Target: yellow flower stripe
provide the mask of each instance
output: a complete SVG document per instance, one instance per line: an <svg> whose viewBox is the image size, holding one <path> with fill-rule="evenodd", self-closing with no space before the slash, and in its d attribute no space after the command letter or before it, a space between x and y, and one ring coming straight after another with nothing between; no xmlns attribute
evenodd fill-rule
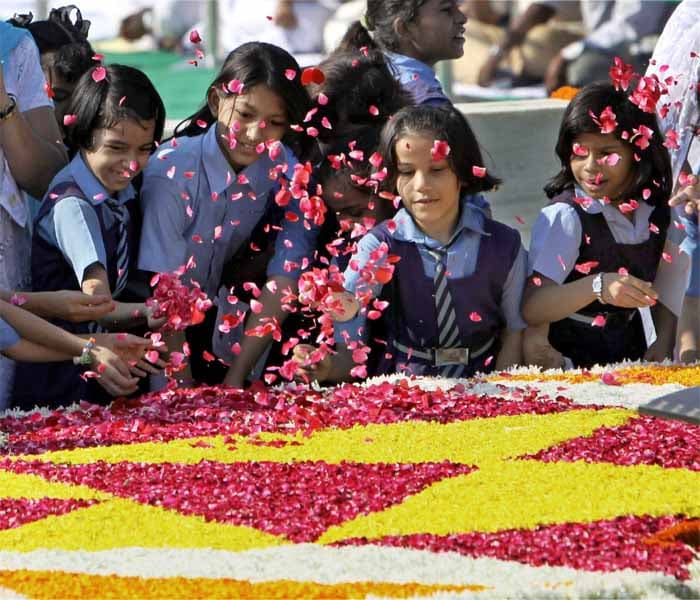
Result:
<svg viewBox="0 0 700 600"><path fill-rule="evenodd" d="M37 600L103 598L130 600L162 599L167 600L202 598L220 599L229 598L332 598L343 599L373 597L407 598L429 596L439 593L485 591L488 587L477 585L424 585L415 583L397 584L386 583L356 582L344 584L323 584L285 580L257 583L225 579L181 578L149 578L89 575L46 571L0 571L0 585Z"/></svg>
<svg viewBox="0 0 700 600"><path fill-rule="evenodd" d="M393 506L381 512L358 516L353 520L331 528L319 539L319 543L331 543L353 537L379 538L384 536L423 533L442 535L460 532L491 532L514 528L532 529L539 525L569 522L588 522L625 515L649 515L656 516L683 513L692 517L700 515L700 473L682 469L667 469L656 466L621 466L580 462L545 463L532 460L516 460L492 464L472 474L441 480L422 492L408 498L402 504Z"/></svg>
<svg viewBox="0 0 700 600"><path fill-rule="evenodd" d="M246 461L270 461L286 463L296 461L324 461L335 464L345 461L365 463L414 463L450 461L469 465L486 463L535 452L575 437L589 435L596 429L604 425L611 427L620 425L637 415L632 411L616 408L597 411L585 409L545 415L522 415L470 420L444 424L433 422L412 421L383 425L356 426L346 430L334 429L320 430L307 437L301 435L261 434L257 439L262 441L285 440L299 445L288 444L281 447L260 446L250 442L250 438L238 437L233 450L219 437L178 440L167 443L146 443L50 452L37 456L14 456L14 460L37 460L69 464L89 464L100 460L112 463L126 461L133 462L194 464L206 460L228 463ZM213 447L196 447L196 443L202 440Z"/></svg>
<svg viewBox="0 0 700 600"><path fill-rule="evenodd" d="M165 548L208 548L238 551L275 546L288 543L285 539L251 528L205 521L204 517L183 515L177 512L122 499L113 499L59 516L52 516L15 528L0 531L0 549L7 551L19 551L26 552L42 548L52 549L97 551L126 547Z"/></svg>
<svg viewBox="0 0 700 600"><path fill-rule="evenodd" d="M621 384L634 383L647 383L655 385L672 384L678 384L691 387L700 385L700 366L671 365L667 366L637 366L618 369L614 370L616 378ZM511 381L530 381L537 382L558 381L570 383L600 382L601 373L579 373L544 374L540 373L516 374L506 379L496 373L486 378L490 381L506 380Z"/></svg>

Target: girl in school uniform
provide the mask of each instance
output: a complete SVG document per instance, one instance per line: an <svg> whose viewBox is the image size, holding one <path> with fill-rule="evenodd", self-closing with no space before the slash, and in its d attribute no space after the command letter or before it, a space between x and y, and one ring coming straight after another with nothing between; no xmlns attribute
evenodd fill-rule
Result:
<svg viewBox="0 0 700 600"><path fill-rule="evenodd" d="M31 262L33 291L80 290L90 295L110 295L116 300L114 310L101 319L99 326L110 329L131 329L143 325L153 328L158 325L143 302L127 302L126 289L128 280L135 270L138 245L136 193L130 181L142 170L162 133L166 116L162 100L148 78L140 70L120 65L97 66L83 75L77 86L69 111L75 118L68 131L70 143L80 150L74 158L53 180L39 210L34 229ZM66 362L43 365L22 364L19 368L14 391L14 404L22 408L31 408L37 403L48 406L66 405L81 399L104 401L110 399L93 383L82 380L79 366ZM88 333L95 325L56 320L56 324L73 333ZM142 359L133 371L140 376L157 370Z"/></svg>
<svg viewBox="0 0 700 600"><path fill-rule="evenodd" d="M521 331L526 327L520 315L520 302L525 279L526 257L517 231L490 219L466 199L470 195L491 189L499 181L484 171L478 144L464 117L452 106L438 107L419 106L401 109L383 129L380 151L387 169L386 188L400 195L403 206L392 220L381 223L362 238L345 274L344 288L364 305L352 322L358 332L363 330L370 310L380 310L375 300L381 296L389 301L381 316L386 332L386 343L376 369L377 374L403 372L420 375L469 376L476 372L511 366L521 361Z"/></svg>
<svg viewBox="0 0 700 600"><path fill-rule="evenodd" d="M274 201L282 179L292 178L297 158L304 159L314 139L306 133L304 119L311 106L297 62L285 51L270 44L252 41L232 51L206 93L206 105L177 128L174 139L162 145L145 170L142 192L143 224L138 267L149 272L172 271L189 262L186 279L194 281L218 304L202 325L169 336L171 349L178 349L186 341L190 344L192 372L183 376L210 383L222 382L241 388L270 342L272 335L244 336L243 331L283 321L287 313L282 309L283 289L295 289L299 273L313 255L318 230L304 215L297 200L281 207ZM248 313L247 319L229 331L223 319L246 313L248 306L238 299L238 289L231 290L231 281L224 281L224 271L239 272L243 260L230 261L248 246L252 234L263 219L269 219L265 234L276 237L273 256L267 265L268 285L263 286L255 305L260 311ZM228 372L211 354L232 365Z"/></svg>
<svg viewBox="0 0 700 600"><path fill-rule="evenodd" d="M675 337L675 318L659 299L661 290L654 285L657 274L674 257L663 252L670 219L668 201L672 185L670 162L654 114L640 110L626 94L609 83L596 83L585 87L574 97L564 114L556 149L563 168L544 188L550 200L533 227L530 254L530 277L522 312L528 324L540 328L549 325L548 342L578 367L644 358L657 360L671 356Z"/></svg>
<svg viewBox="0 0 700 600"><path fill-rule="evenodd" d="M381 50L389 62L395 77L407 91L411 93L416 104L442 105L450 103L441 86L434 71L434 65L439 61L460 58L464 52L466 16L460 11L458 0L368 0L364 19L351 25L336 51L342 52L375 49Z"/></svg>

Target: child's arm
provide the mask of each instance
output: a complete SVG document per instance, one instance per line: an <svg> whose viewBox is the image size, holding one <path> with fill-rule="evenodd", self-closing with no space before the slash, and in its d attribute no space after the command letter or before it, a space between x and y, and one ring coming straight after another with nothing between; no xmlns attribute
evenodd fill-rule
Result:
<svg viewBox="0 0 700 600"><path fill-rule="evenodd" d="M515 330L503 329L501 335L501 349L496 360L495 368L498 370L503 370L522 363L522 344L523 334L521 330Z"/></svg>
<svg viewBox="0 0 700 600"><path fill-rule="evenodd" d="M13 296L20 300L20 306L38 316L48 319L56 318L78 323L97 320L111 312L114 308L111 296L107 295L97 295L91 296L79 291L65 290L46 292L24 292L0 291L0 299L11 303Z"/></svg>
<svg viewBox="0 0 700 600"><path fill-rule="evenodd" d="M153 320L153 309L142 303L115 302L115 309L100 320L100 324L111 329L118 328L130 329L145 324L151 329L156 329L164 323L164 319ZM107 272L101 264L95 263L86 269L82 285L83 292L91 296L96 295L111 295Z"/></svg>
<svg viewBox="0 0 700 600"><path fill-rule="evenodd" d="M548 339L549 331L549 324L545 324L538 326L529 326L523 333L523 352L524 364L529 365L533 365L548 369L562 368L564 365L564 356L559 352L550 344Z"/></svg>
<svg viewBox="0 0 700 600"><path fill-rule="evenodd" d="M282 309L282 290L289 288L296 290L297 282L290 277L274 276L268 282L275 282L273 286L264 285L259 301L262 305L261 313L256 314L251 311L247 317L244 330L248 331L264 324L269 319L276 318L281 325L289 314ZM272 333L262 337L246 335L241 346L241 351L229 369L224 380L225 385L241 388L249 374L254 368L258 360L272 340ZM275 291L270 291L271 286Z"/></svg>
<svg viewBox="0 0 700 600"><path fill-rule="evenodd" d="M592 287L594 275L590 275L569 283L559 284L541 275L541 286L535 286L530 280L526 289L522 312L527 324L536 326L564 319L597 299ZM632 308L649 307L655 304L657 294L649 283L629 275L620 275L616 273L605 273L603 277L602 296L603 301L618 307Z"/></svg>
<svg viewBox="0 0 700 600"><path fill-rule="evenodd" d="M29 312L0 300L0 318L4 319L20 336L20 341L2 352L11 359L31 362L43 362L64 361L81 355L85 346L84 340L39 318ZM97 346L91 352L93 361L105 366L98 382L113 395L123 395L135 391L138 380L130 376L128 367L121 359L108 349Z"/></svg>
<svg viewBox="0 0 700 600"><path fill-rule="evenodd" d="M684 301L683 308L680 320L678 336L679 340L679 357L682 362L688 363L700 360L700 296L696 296L686 295Z"/></svg>
<svg viewBox="0 0 700 600"><path fill-rule="evenodd" d="M657 336L656 340L647 350L643 358L648 361L661 362L666 359L673 359L673 355L676 339L676 335L678 319L665 305L659 302L651 309Z"/></svg>

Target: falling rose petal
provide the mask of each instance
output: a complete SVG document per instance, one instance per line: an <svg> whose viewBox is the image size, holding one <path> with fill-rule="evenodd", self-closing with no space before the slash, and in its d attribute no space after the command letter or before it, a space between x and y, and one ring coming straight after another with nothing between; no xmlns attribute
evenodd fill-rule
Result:
<svg viewBox="0 0 700 600"><path fill-rule="evenodd" d="M308 127L306 130L307 135L311 137L316 138L319 134L319 132L317 128L313 127Z"/></svg>
<svg viewBox="0 0 700 600"><path fill-rule="evenodd" d="M617 379L614 373L610 372L604 372L601 377L601 381L606 385L615 386L619 386L623 384Z"/></svg>
<svg viewBox="0 0 700 600"><path fill-rule="evenodd" d="M285 72L285 77L290 81L294 80L297 74L296 70L290 69L286 69Z"/></svg>
<svg viewBox="0 0 700 600"><path fill-rule="evenodd" d="M327 129L332 129L332 126L330 122L327 117L324 116L321 121L322 126Z"/></svg>
<svg viewBox="0 0 700 600"><path fill-rule="evenodd" d="M189 39L192 44L199 44L203 41L198 31L195 29L196 30L192 30L189 34Z"/></svg>
<svg viewBox="0 0 700 600"><path fill-rule="evenodd" d="M656 224L652 223L650 223L649 226L649 231L655 234L659 234L660 231L658 226Z"/></svg>
<svg viewBox="0 0 700 600"><path fill-rule="evenodd" d="M226 84L226 90L233 94L240 94L243 92L244 86L243 82L237 79L233 79Z"/></svg>
<svg viewBox="0 0 700 600"><path fill-rule="evenodd" d="M218 240L222 237L223 227L219 225L215 227L214 232L214 240Z"/></svg>
<svg viewBox="0 0 700 600"><path fill-rule="evenodd" d="M672 255L666 252L663 252L662 255L663 260L667 262L667 263L671 263L673 262L673 258Z"/></svg>
<svg viewBox="0 0 700 600"><path fill-rule="evenodd" d="M327 96L327 95L322 92L318 95L317 99L317 103L322 106L326 106L328 104L329 100Z"/></svg>
<svg viewBox="0 0 700 600"><path fill-rule="evenodd" d="M369 157L369 162L374 168L379 169L381 166L383 162L383 158L379 153L375 152Z"/></svg>
<svg viewBox="0 0 700 600"><path fill-rule="evenodd" d="M73 114L65 114L63 118L63 125L67 127L68 127L74 124L77 120L77 115Z"/></svg>
<svg viewBox="0 0 700 600"><path fill-rule="evenodd" d="M47 82L45 82L44 85L44 90L46 94L49 99L53 99L55 97L55 93L51 85Z"/></svg>
<svg viewBox="0 0 700 600"><path fill-rule="evenodd" d="M534 276L533 275L532 281L535 286L539 287L542 285L542 281L540 277Z"/></svg>
<svg viewBox="0 0 700 600"><path fill-rule="evenodd" d="M431 149L431 157L433 161L438 162L444 160L450 153L450 149L449 144L445 141L439 140L435 140ZM407 149L411 149L408 143L406 145Z"/></svg>
<svg viewBox="0 0 700 600"><path fill-rule="evenodd" d="M256 152L257 154L261 154L266 150L266 146L264 142L260 142L262 143L257 144L256 148Z"/></svg>
<svg viewBox="0 0 700 600"><path fill-rule="evenodd" d="M318 85L322 84L325 80L325 76L322 70L314 67L310 67L312 68L307 68L302 71L301 80L302 85L308 85L312 83Z"/></svg>
<svg viewBox="0 0 700 600"><path fill-rule="evenodd" d="M567 270L566 265L561 255L557 255L557 259L559 263L562 268L562 270L566 271Z"/></svg>
<svg viewBox="0 0 700 600"><path fill-rule="evenodd" d="M610 166L616 166L619 162L621 160L621 156L619 154L615 153L611 153L606 157L607 159L607 164Z"/></svg>
<svg viewBox="0 0 700 600"><path fill-rule="evenodd" d="M139 165L137 161L135 160L131 160L129 164L129 169L130 171L135 172L139 170Z"/></svg>
<svg viewBox="0 0 700 600"><path fill-rule="evenodd" d="M599 265L599 261L587 261L587 262L576 264L574 268L578 272L586 275L590 273L592 269Z"/></svg>
<svg viewBox="0 0 700 600"><path fill-rule="evenodd" d="M369 113L373 116L378 116L379 114L379 110L375 105L371 105L369 108Z"/></svg>
<svg viewBox="0 0 700 600"><path fill-rule="evenodd" d="M606 318L602 315L597 315L593 320L591 324L592 326L597 327L604 327L606 323Z"/></svg>
<svg viewBox="0 0 700 600"><path fill-rule="evenodd" d="M250 304L250 308L252 312L256 314L260 314L263 310L263 304L258 301L259 300L251 299Z"/></svg>
<svg viewBox="0 0 700 600"><path fill-rule="evenodd" d="M239 355L241 351L241 346L239 342L235 342L237 343L232 344L230 349L233 354L235 355Z"/></svg>
<svg viewBox="0 0 700 600"><path fill-rule="evenodd" d="M629 273L627 269L623 267L622 267L618 269L618 274L622 276L626 276L630 274Z"/></svg>
<svg viewBox="0 0 700 600"><path fill-rule="evenodd" d="M647 188L646 188L642 190L642 196L645 201L649 199L651 195L651 190Z"/></svg>
<svg viewBox="0 0 700 600"><path fill-rule="evenodd" d="M156 363L159 359L159 355L158 351L154 350L150 350L145 353L145 357L148 362L152 363Z"/></svg>
<svg viewBox="0 0 700 600"><path fill-rule="evenodd" d="M582 145L578 143L573 143L572 150L574 155L583 157L588 156L589 151L587 147Z"/></svg>
<svg viewBox="0 0 700 600"><path fill-rule="evenodd" d="M516 215L515 218L518 223L522 225L525 225L526 223L525 219L521 216L520 215Z"/></svg>
<svg viewBox="0 0 700 600"><path fill-rule="evenodd" d="M21 306L25 304L28 300L27 297L20 294L15 293L11 296L10 301L10 303L15 306Z"/></svg>
<svg viewBox="0 0 700 600"><path fill-rule="evenodd" d="M469 316L469 319L473 322L479 322L483 321L481 316L478 312L471 312Z"/></svg>
<svg viewBox="0 0 700 600"><path fill-rule="evenodd" d="M92 80L98 83L104 80L106 76L106 70L103 66L99 66L94 68L91 74Z"/></svg>
<svg viewBox="0 0 700 600"><path fill-rule="evenodd" d="M241 185L247 185L249 182L249 180L245 174L239 174L237 178L237 183Z"/></svg>
<svg viewBox="0 0 700 600"><path fill-rule="evenodd" d="M486 168L474 165L473 167L472 165L472 174L476 177L480 178L484 178L486 176L487 172Z"/></svg>
<svg viewBox="0 0 700 600"><path fill-rule="evenodd" d="M196 125L201 128L204 129L208 127L208 123L205 120L199 119L196 120Z"/></svg>
<svg viewBox="0 0 700 600"><path fill-rule="evenodd" d="M269 146L268 151L269 158L273 161L275 161L280 157L282 150L282 145L280 141L275 141Z"/></svg>

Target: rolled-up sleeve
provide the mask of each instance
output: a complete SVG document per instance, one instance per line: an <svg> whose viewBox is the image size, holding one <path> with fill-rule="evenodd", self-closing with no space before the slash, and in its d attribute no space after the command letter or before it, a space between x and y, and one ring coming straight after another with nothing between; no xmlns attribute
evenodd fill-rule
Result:
<svg viewBox="0 0 700 600"><path fill-rule="evenodd" d="M143 220L140 243L138 265L139 269L155 272L173 271L182 265L187 261L188 242L185 236L187 227L186 204L181 195L184 191L177 182L161 176L145 177L141 193L141 202L143 214Z"/></svg>
<svg viewBox="0 0 700 600"><path fill-rule="evenodd" d="M521 246L507 277L504 285L501 303L501 310L506 323L507 329L515 331L524 330L527 326L521 314L521 308L523 292L527 275L527 254L524 248Z"/></svg>
<svg viewBox="0 0 700 600"><path fill-rule="evenodd" d="M564 282L573 269L578 259L582 233L582 228L580 220L574 209L565 203L556 203L542 209L532 229L528 266L529 274L536 272L560 284Z"/></svg>
<svg viewBox="0 0 700 600"><path fill-rule="evenodd" d="M94 209L87 200L75 197L69 197L58 202L40 222L37 228L37 234L59 249L71 266L79 283L82 284L87 268L97 263L106 269L107 265L106 251L98 218Z"/></svg>

